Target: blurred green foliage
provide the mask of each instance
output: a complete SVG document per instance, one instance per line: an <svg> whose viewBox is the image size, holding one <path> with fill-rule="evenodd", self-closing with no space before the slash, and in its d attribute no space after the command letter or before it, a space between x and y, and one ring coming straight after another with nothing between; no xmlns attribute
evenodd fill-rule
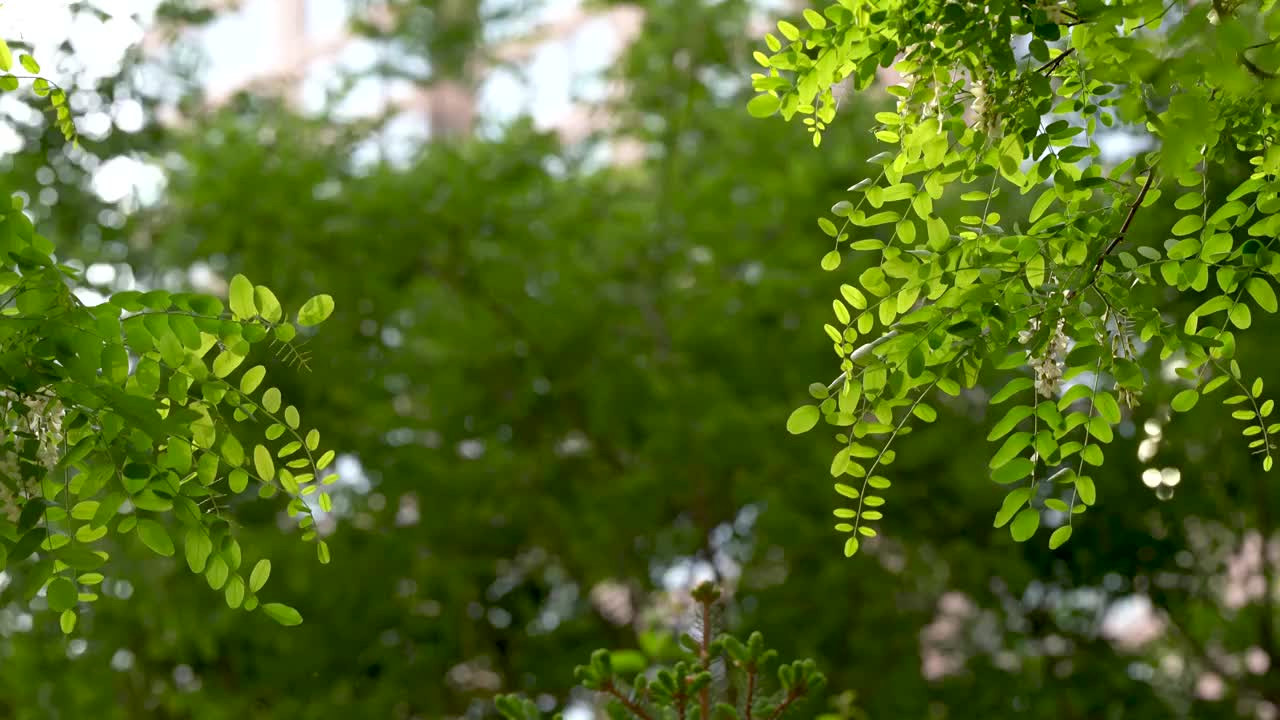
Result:
<svg viewBox="0 0 1280 720"><path fill-rule="evenodd" d="M745 114L756 12L744 1L651 1L638 39L611 69L629 88L613 105L620 124L595 140L638 140L644 157L633 165L601 166L588 147L570 147L520 121L491 139L427 144L406 163L354 164L352 150L370 139L368 126L297 115L269 99L246 96L179 129L113 134L85 150L167 160L164 200L113 228L98 219L115 208L89 192L85 173L58 173L56 217L45 233L87 262L108 262L157 287L246 271L293 307L322 288L338 307L311 343L311 373L279 373L282 391L340 452L339 470L350 479L323 528L334 559L322 570L268 509L245 508L238 532L273 558L272 588L308 619L301 627L263 632L181 577L183 566L119 548L127 583L108 581L78 643L23 620L24 606L9 589L0 594L0 716L19 718L392 718L495 717L494 696L518 691L548 713L595 700L574 690L573 668L598 648L658 655L669 630L682 628L692 579L713 574L726 589L725 629L762 632L784 657L813 657L832 690L806 713L875 718L1063 717L1253 717L1279 705L1274 604L1264 592L1277 497L1236 444L1228 413L1208 402L1171 421L1164 411L1178 384L1153 371L1144 406L1122 422L1096 482L1111 508L1056 551L1012 545L990 519L1001 490L986 477L989 381L939 405L936 431L902 437L894 485L895 519L854 567L835 550L824 449L786 435L783 424L804 386L829 363L830 342L810 327L865 261L851 256L834 276L818 272L813 259L825 241L812 222L868 174L873 113L887 109L849 97L816 152L803 128L758 121ZM1258 317L1237 355L1274 387L1280 378L1267 353L1278 330L1272 317ZM1157 496L1142 474L1177 467L1180 483ZM4 159L30 178L47 160L37 152ZM1223 195L1248 169L1228 164L1210 186ZM1139 225L1129 241L1159 245L1164 235ZM992 210L1025 213L1020 199L999 197ZM1172 217L1172 196L1143 211ZM1189 312L1197 299L1166 299Z"/></svg>

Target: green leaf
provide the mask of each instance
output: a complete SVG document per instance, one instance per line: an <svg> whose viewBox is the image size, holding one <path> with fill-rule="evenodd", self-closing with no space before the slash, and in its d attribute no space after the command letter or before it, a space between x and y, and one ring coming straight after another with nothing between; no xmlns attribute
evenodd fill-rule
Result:
<svg viewBox="0 0 1280 720"><path fill-rule="evenodd" d="M1272 314L1277 311L1277 299L1271 284L1263 278L1255 276L1249 279L1246 284L1246 288L1248 292L1261 309Z"/></svg>
<svg viewBox="0 0 1280 720"><path fill-rule="evenodd" d="M1200 206L1204 200L1203 196L1198 192L1189 192L1179 197L1174 203L1174 207L1179 210L1191 210Z"/></svg>
<svg viewBox="0 0 1280 720"><path fill-rule="evenodd" d="M1034 381L1028 377L1018 377L1010 381L990 399L989 404L996 405L1005 401L1017 393L1030 388L1034 387Z"/></svg>
<svg viewBox="0 0 1280 720"><path fill-rule="evenodd" d="M241 393L248 395L253 393L265 378L266 368L260 364L247 370L242 376L239 385Z"/></svg>
<svg viewBox="0 0 1280 720"><path fill-rule="evenodd" d="M1176 236L1181 236L1188 235L1200 229L1204 225L1204 221L1199 215L1188 215L1181 218L1173 227L1170 231Z"/></svg>
<svg viewBox="0 0 1280 720"><path fill-rule="evenodd" d="M855 555L859 548L859 541L856 535L852 535L846 539L844 547L844 553L846 557L851 557Z"/></svg>
<svg viewBox="0 0 1280 720"><path fill-rule="evenodd" d="M1171 403L1171 407L1178 412L1186 412L1193 408L1197 403L1199 398L1199 394L1196 390L1190 389L1186 389L1176 394Z"/></svg>
<svg viewBox="0 0 1280 720"><path fill-rule="evenodd" d="M228 481L229 489L234 493L238 494L244 491L247 487L249 477L247 472L242 469L237 468L228 474Z"/></svg>
<svg viewBox="0 0 1280 720"><path fill-rule="evenodd" d="M60 628L63 633L68 635L72 633L77 623L78 617L74 609L67 609L62 612L59 619Z"/></svg>
<svg viewBox="0 0 1280 720"><path fill-rule="evenodd" d="M278 300L272 291L268 288L264 286L255 286L254 293L255 304L261 317L272 323L278 323L283 317L283 310Z"/></svg>
<svg viewBox="0 0 1280 720"><path fill-rule="evenodd" d="M76 570L94 570L100 567L105 563L105 559L99 554L80 545L70 544L61 548L55 552L55 557L69 567Z"/></svg>
<svg viewBox="0 0 1280 720"><path fill-rule="evenodd" d="M309 299L298 312L297 319L298 324L304 326L312 326L317 325L329 317L334 308L334 302L331 296L327 294L320 294Z"/></svg>
<svg viewBox="0 0 1280 720"><path fill-rule="evenodd" d="M1036 201L1028 217L1028 221L1033 223L1042 216L1057 197L1057 191L1051 188L1042 193Z"/></svg>
<svg viewBox="0 0 1280 720"><path fill-rule="evenodd" d="M275 477L275 469L273 460L270 451L264 446L259 444L254 447L254 465L258 475L265 481L269 482Z"/></svg>
<svg viewBox="0 0 1280 720"><path fill-rule="evenodd" d="M820 30L826 28L827 24L826 19L816 11L810 8L805 8L803 14L806 21L812 28Z"/></svg>
<svg viewBox="0 0 1280 720"><path fill-rule="evenodd" d="M2 39L0 39L0 71L9 72L13 66L13 60L12 53L6 42Z"/></svg>
<svg viewBox="0 0 1280 720"><path fill-rule="evenodd" d="M278 623L284 626L295 626L301 624L303 620L301 615L294 608L278 603L267 603L262 606L262 611L269 617Z"/></svg>
<svg viewBox="0 0 1280 720"><path fill-rule="evenodd" d="M801 434L809 431L816 425L820 417L820 411L817 405L805 405L793 411L787 421L786 426L788 431L793 434Z"/></svg>
<svg viewBox="0 0 1280 720"><path fill-rule="evenodd" d="M1014 540L1018 542L1024 542L1030 539L1034 535L1040 524L1040 515L1039 511L1033 508L1026 508L1019 512L1010 526L1010 531Z"/></svg>
<svg viewBox="0 0 1280 720"><path fill-rule="evenodd" d="M226 561L219 554L213 554L205 571L205 577L211 589L216 590L222 589L229 577L230 571Z"/></svg>
<svg viewBox="0 0 1280 720"><path fill-rule="evenodd" d="M1014 514L1026 504L1031 497L1032 491L1030 488L1019 488L1009 492L1006 496L999 511L997 513L994 523L994 527L998 528L1008 523L1013 518Z"/></svg>
<svg viewBox="0 0 1280 720"><path fill-rule="evenodd" d="M1101 392L1094 396L1094 407L1098 414L1104 418L1109 424L1118 424L1122 418L1121 412L1118 404L1113 395L1105 392Z"/></svg>
<svg viewBox="0 0 1280 720"><path fill-rule="evenodd" d="M203 529L192 527L187 533L184 544L185 557L190 570L197 574L204 572L209 557L213 550L212 541Z"/></svg>
<svg viewBox="0 0 1280 720"><path fill-rule="evenodd" d="M1006 414L992 429L987 437L987 441L994 441L1004 436L1014 429L1018 423L1033 415L1033 408L1029 406L1013 406Z"/></svg>
<svg viewBox="0 0 1280 720"><path fill-rule="evenodd" d="M222 352L217 356L212 364L212 369L216 378L224 378L231 374L244 360L245 356L232 351L229 349Z"/></svg>
<svg viewBox="0 0 1280 720"><path fill-rule="evenodd" d="M997 452L993 455L989 462L989 468L994 469L1002 467L1018 456L1031 442L1031 432L1017 432L1008 437Z"/></svg>
<svg viewBox="0 0 1280 720"><path fill-rule="evenodd" d="M19 62L26 71L34 75L40 73L40 67L37 61L30 54L23 54L20 58Z"/></svg>
<svg viewBox="0 0 1280 720"><path fill-rule="evenodd" d="M1025 271L1028 283L1033 288L1038 288L1042 286L1046 278L1046 263L1043 255L1036 255L1029 260L1026 265Z"/></svg>
<svg viewBox="0 0 1280 720"><path fill-rule="evenodd" d="M867 308L867 300L864 294L856 288L847 284L843 284L840 289L842 295L847 302L856 309L862 310Z"/></svg>
<svg viewBox="0 0 1280 720"><path fill-rule="evenodd" d="M271 561L265 558L258 561L255 565L250 576L249 587L252 592L256 593L265 585L269 578L271 571Z"/></svg>
<svg viewBox="0 0 1280 720"><path fill-rule="evenodd" d="M254 298L254 289L252 284L244 275L238 274L231 279L229 293L229 302L232 313L238 319L248 319L256 316L258 312Z"/></svg>
<svg viewBox="0 0 1280 720"><path fill-rule="evenodd" d="M76 606L78 599L78 588L72 580L61 576L54 579L48 586L46 590L46 600L50 609L56 612L62 612Z"/></svg>
<svg viewBox="0 0 1280 720"><path fill-rule="evenodd" d="M930 217L926 222L928 241L928 246L934 250L940 250L946 247L950 239L950 232L946 224L942 219L935 217Z"/></svg>
<svg viewBox="0 0 1280 720"><path fill-rule="evenodd" d="M833 271L839 268L841 264L841 256L839 252L835 250L832 250L825 254L821 261L821 268L825 271Z"/></svg>
<svg viewBox="0 0 1280 720"><path fill-rule="evenodd" d="M221 448L221 454L228 464L234 467L238 467L244 464L244 454L243 447L233 434L225 434Z"/></svg>
<svg viewBox="0 0 1280 720"><path fill-rule="evenodd" d="M123 345L113 343L105 346L102 353L102 364L103 376L109 381L118 385L123 383L127 380L129 372L129 360L128 353Z"/></svg>
<svg viewBox="0 0 1280 720"><path fill-rule="evenodd" d="M1050 537L1049 544L1050 549L1056 549L1065 543L1072 536L1072 527L1068 525L1059 528L1054 531Z"/></svg>
<svg viewBox="0 0 1280 720"><path fill-rule="evenodd" d="M766 118L775 114L781 108L781 102L779 98L771 93L764 93L754 97L748 102L747 107L748 113L752 116L758 118Z"/></svg>
<svg viewBox="0 0 1280 720"><path fill-rule="evenodd" d="M245 595L245 584L242 578L238 575L232 575L225 588L224 597L229 608L236 609L242 605Z"/></svg>
<svg viewBox="0 0 1280 720"><path fill-rule="evenodd" d="M1094 483L1090 477L1084 476L1078 476L1075 480L1075 487L1078 494L1082 501L1087 505L1092 506L1096 500L1096 491Z"/></svg>
<svg viewBox="0 0 1280 720"><path fill-rule="evenodd" d="M282 401L281 394L278 388L273 387L268 389L263 393L262 400L262 406L270 413L275 413L279 410Z"/></svg>
<svg viewBox="0 0 1280 720"><path fill-rule="evenodd" d="M1101 466L1104 461L1104 454L1100 446L1096 444L1084 446L1080 452L1081 458L1090 465Z"/></svg>
<svg viewBox="0 0 1280 720"><path fill-rule="evenodd" d="M1232 308L1229 314L1229 317L1232 324L1239 329L1248 329L1251 325L1251 312L1249 306L1243 303L1237 303Z"/></svg>
<svg viewBox="0 0 1280 720"><path fill-rule="evenodd" d="M992 473L992 480L999 484L1009 484L1025 478L1033 472L1035 465L1030 459L1023 457L1018 457L996 469Z"/></svg>
<svg viewBox="0 0 1280 720"><path fill-rule="evenodd" d="M192 448L186 440L178 437L170 437L166 447L165 459L168 467L181 473L185 473L190 470L192 462Z"/></svg>
<svg viewBox="0 0 1280 720"><path fill-rule="evenodd" d="M172 540L163 526L156 521L144 518L137 521L137 532L140 540L150 549L157 554L168 557L173 555L175 550Z"/></svg>

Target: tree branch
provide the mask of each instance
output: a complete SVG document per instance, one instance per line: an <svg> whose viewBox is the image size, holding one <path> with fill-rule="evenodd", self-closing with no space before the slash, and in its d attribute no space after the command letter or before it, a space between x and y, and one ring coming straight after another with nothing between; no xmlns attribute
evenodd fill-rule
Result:
<svg viewBox="0 0 1280 720"><path fill-rule="evenodd" d="M877 347L892 339L899 334L895 329L882 335L876 339L857 348L847 358L852 362L856 362L867 356ZM833 394L843 386L847 379L848 373L843 373L829 384L827 388L828 395Z"/></svg>
<svg viewBox="0 0 1280 720"><path fill-rule="evenodd" d="M1274 73L1265 70L1257 65L1242 51L1239 55L1240 62L1256 77L1262 79L1273 79L1277 77Z"/></svg>
<svg viewBox="0 0 1280 720"><path fill-rule="evenodd" d="M1091 286L1096 282L1100 270L1105 260L1124 239L1135 217L1137 212L1155 181L1155 170L1148 170L1146 181L1135 199L1130 205L1126 216L1118 232L1098 257L1093 265L1088 282L1079 290L1073 290L1068 292L1068 300Z"/></svg>
<svg viewBox="0 0 1280 720"><path fill-rule="evenodd" d="M1069 48L1056 57L1050 60L1035 70L1036 73L1052 73L1064 60L1075 52L1075 48Z"/></svg>

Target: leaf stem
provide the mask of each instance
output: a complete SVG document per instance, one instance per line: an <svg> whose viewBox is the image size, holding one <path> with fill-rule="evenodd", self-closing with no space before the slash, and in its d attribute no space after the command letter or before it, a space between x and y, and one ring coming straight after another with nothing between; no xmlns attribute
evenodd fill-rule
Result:
<svg viewBox="0 0 1280 720"><path fill-rule="evenodd" d="M653 720L651 716L640 706L621 692L610 680L603 688L604 691L615 698L631 713L641 720Z"/></svg>

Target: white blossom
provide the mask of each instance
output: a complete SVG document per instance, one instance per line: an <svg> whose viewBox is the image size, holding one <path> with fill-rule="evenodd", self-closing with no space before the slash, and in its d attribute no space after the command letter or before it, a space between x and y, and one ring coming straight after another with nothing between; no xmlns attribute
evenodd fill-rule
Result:
<svg viewBox="0 0 1280 720"><path fill-rule="evenodd" d="M1069 339L1064 332L1065 319L1059 319L1044 354L1039 356L1034 356L1028 351L1028 364L1035 373L1035 390L1047 399L1054 397L1062 380L1065 369L1065 356L1069 347ZM1038 319L1034 318L1030 321L1030 329L1019 332L1019 342L1025 345L1029 343L1040 326Z"/></svg>
<svg viewBox="0 0 1280 720"><path fill-rule="evenodd" d="M18 430L35 437L37 443L36 456L47 471L52 471L59 462L65 437L63 431L64 408L59 399L41 395L21 396L9 390L0 390L0 411L6 420L0 426L0 513L15 521L21 510L20 501L36 492L36 480L29 471L25 473L19 463L18 449L13 444L18 439L11 431ZM25 410L19 410L17 406L25 406Z"/></svg>

